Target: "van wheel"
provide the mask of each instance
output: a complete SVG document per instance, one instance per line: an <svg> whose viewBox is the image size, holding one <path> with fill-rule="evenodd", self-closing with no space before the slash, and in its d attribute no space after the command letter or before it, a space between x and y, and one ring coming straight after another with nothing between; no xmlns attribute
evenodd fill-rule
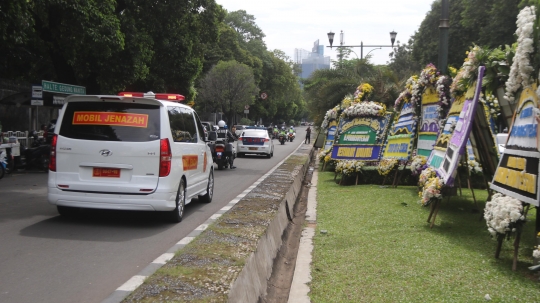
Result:
<svg viewBox="0 0 540 303"><path fill-rule="evenodd" d="M169 213L169 218L172 223L177 223L181 222L183 217L185 205L185 183L184 179L181 179L176 199L176 206L174 210Z"/></svg>
<svg viewBox="0 0 540 303"><path fill-rule="evenodd" d="M199 201L203 202L204 203L209 203L211 202L213 197L214 183L214 179L213 170L210 170L210 175L209 173L207 188L207 192L205 195L201 196L199 196Z"/></svg>
<svg viewBox="0 0 540 303"><path fill-rule="evenodd" d="M60 215L64 217L72 217L76 215L80 212L80 210L79 208L63 206L57 206L57 210Z"/></svg>

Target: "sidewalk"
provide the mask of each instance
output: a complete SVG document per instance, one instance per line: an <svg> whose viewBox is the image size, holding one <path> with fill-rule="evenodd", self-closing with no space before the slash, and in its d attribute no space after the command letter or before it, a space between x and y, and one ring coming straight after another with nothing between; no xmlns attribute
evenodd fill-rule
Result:
<svg viewBox="0 0 540 303"><path fill-rule="evenodd" d="M306 219L307 225L302 232L302 236L300 241L294 275L288 300L289 303L311 303L310 299L308 295L310 289L307 284L311 281L311 268L313 245L312 239L315 234L316 224L317 190L319 161L317 157L315 164L311 181L311 186L308 193L308 201L306 215Z"/></svg>

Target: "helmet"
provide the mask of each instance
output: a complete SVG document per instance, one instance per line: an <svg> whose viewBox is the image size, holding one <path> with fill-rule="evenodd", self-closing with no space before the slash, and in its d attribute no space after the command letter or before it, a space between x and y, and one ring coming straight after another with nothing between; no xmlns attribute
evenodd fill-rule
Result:
<svg viewBox="0 0 540 303"><path fill-rule="evenodd" d="M282 127L282 130L285 130L285 127Z"/></svg>
<svg viewBox="0 0 540 303"><path fill-rule="evenodd" d="M220 128L223 127L225 127L226 124L225 121L221 120L217 123Z"/></svg>

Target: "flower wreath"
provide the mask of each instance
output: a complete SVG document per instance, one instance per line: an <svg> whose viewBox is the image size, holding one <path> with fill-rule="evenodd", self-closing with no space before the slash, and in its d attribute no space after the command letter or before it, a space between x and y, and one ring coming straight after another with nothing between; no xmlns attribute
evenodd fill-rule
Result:
<svg viewBox="0 0 540 303"><path fill-rule="evenodd" d="M327 111L324 117L323 121L320 128L325 129L328 125L331 119L337 119L337 115L339 108L340 110L340 105L338 105L333 108Z"/></svg>
<svg viewBox="0 0 540 303"><path fill-rule="evenodd" d="M525 217L523 213L524 210L522 202L514 198L498 193L496 193L489 202L486 203L484 213L484 218L487 224L488 230L493 237L508 237L525 223Z"/></svg>
<svg viewBox="0 0 540 303"><path fill-rule="evenodd" d="M357 88L354 94L354 102L359 102L368 100L372 93L374 89L370 84L366 83L361 83Z"/></svg>
<svg viewBox="0 0 540 303"><path fill-rule="evenodd" d="M345 118L351 118L365 116L384 116L386 113L386 106L382 103L371 101L364 101L362 102L354 103L343 111L342 116Z"/></svg>
<svg viewBox="0 0 540 303"><path fill-rule="evenodd" d="M365 162L360 160L338 160L336 165L335 172L338 173L342 174L345 176L351 176L357 173L361 173L362 168L365 164Z"/></svg>
<svg viewBox="0 0 540 303"><path fill-rule="evenodd" d="M392 158L383 158L379 163L377 169L380 175L387 176L399 163L398 159Z"/></svg>
<svg viewBox="0 0 540 303"><path fill-rule="evenodd" d="M519 89L521 87L526 87L533 81L531 76L534 69L530 61L530 55L534 53L534 48L533 37L536 18L535 11L535 6L523 8L518 15L516 24L517 24L516 36L518 36L517 41L517 47L510 71L509 77L505 85L506 87L505 97L512 103L515 99L515 94Z"/></svg>
<svg viewBox="0 0 540 303"><path fill-rule="evenodd" d="M425 169L420 173L418 185L420 187L424 187L427 181L431 178L436 176L436 172L434 168L432 167L428 167Z"/></svg>
<svg viewBox="0 0 540 303"><path fill-rule="evenodd" d="M417 175L421 173L425 168L427 168L426 164L427 162L427 157L421 155L417 155L413 157L410 166L411 174L413 175Z"/></svg>
<svg viewBox="0 0 540 303"><path fill-rule="evenodd" d="M422 197L421 202L423 206L427 206L432 202L437 199L439 200L443 198L442 197L441 191L444 184L443 179L437 176L433 177L430 177L425 184L420 196Z"/></svg>

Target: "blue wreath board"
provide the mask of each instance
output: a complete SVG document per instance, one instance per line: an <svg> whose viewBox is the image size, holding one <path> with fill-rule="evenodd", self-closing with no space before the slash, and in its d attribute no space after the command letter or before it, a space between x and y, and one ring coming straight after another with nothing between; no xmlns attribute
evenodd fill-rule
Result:
<svg viewBox="0 0 540 303"><path fill-rule="evenodd" d="M400 160L410 160L412 151L414 148L414 142L416 137L417 121L414 107L412 106L410 102L403 103L403 105L398 118L393 124L386 140L384 149L383 158L394 158Z"/></svg>
<svg viewBox="0 0 540 303"><path fill-rule="evenodd" d="M392 113L388 113L381 117L371 117L341 118L338 127L338 137L333 146L331 158L334 160L351 160L376 161L380 160L390 121L392 117Z"/></svg>

